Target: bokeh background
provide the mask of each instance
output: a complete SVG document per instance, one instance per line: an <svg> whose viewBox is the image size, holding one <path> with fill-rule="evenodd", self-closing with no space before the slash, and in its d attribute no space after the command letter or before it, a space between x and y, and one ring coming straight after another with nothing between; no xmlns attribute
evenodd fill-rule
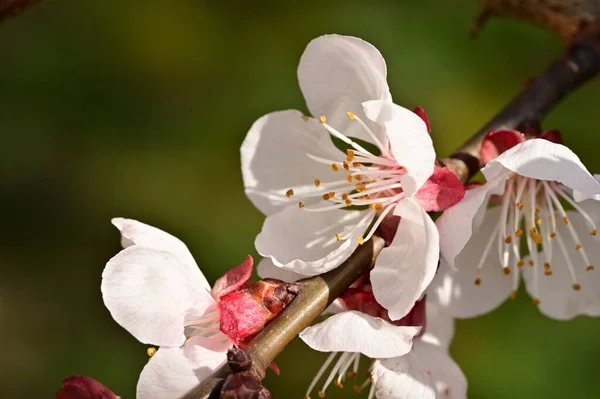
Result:
<svg viewBox="0 0 600 399"><path fill-rule="evenodd" d="M252 121L273 110L305 107L296 79L297 62L308 41L324 33L339 33L359 36L375 44L387 58L389 83L396 102L408 107L423 106L430 116L438 154L443 157L475 131L520 89L523 81L541 71L561 50L561 44L551 34L515 21L493 19L475 41L465 34L478 9L474 0L319 1L285 2L215 1L105 1L48 0L0 26L0 398L51 398L64 377L75 374L94 376L125 398L134 398L137 376L147 359L146 348L113 322L102 302L100 291L101 272L107 260L119 251L119 236L109 219L115 216L133 217L168 231L185 241L210 282L252 253L254 236L260 231L262 216L244 196L239 165L239 147ZM520 297L485 317L457 322L457 334L451 350L469 379L470 398L599 398L598 375L600 368L600 320L581 317L566 323L543 318L521 291ZM543 125L563 130L567 142L591 170L599 172L598 137L600 82L594 81L572 95L554 110ZM279 378L270 373L265 383L276 397L301 397L325 357L296 341L276 360L283 371ZM362 397L333 387L328 398Z"/></svg>

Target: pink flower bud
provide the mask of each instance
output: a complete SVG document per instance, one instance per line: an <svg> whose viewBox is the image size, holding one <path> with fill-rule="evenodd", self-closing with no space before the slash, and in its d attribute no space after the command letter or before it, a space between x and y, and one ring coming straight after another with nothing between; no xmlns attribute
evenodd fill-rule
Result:
<svg viewBox="0 0 600 399"><path fill-rule="evenodd" d="M101 383L94 379L86 376L71 376L62 381L61 387L56 394L56 399L118 399L120 396L115 395L112 391Z"/></svg>
<svg viewBox="0 0 600 399"><path fill-rule="evenodd" d="M242 264L228 272L216 282L212 290L213 295L217 301L220 313L220 329L237 345L243 346L251 336L259 331L280 312L288 305L298 292L298 287L294 284L290 284L279 280L271 279L255 282L249 280L252 271L253 259L249 255Z"/></svg>

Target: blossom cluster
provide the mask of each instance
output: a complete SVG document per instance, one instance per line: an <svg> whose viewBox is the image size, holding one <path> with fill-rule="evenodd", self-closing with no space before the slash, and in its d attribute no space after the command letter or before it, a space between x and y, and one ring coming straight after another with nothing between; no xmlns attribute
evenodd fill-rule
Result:
<svg viewBox="0 0 600 399"><path fill-rule="evenodd" d="M121 231L123 250L109 261L102 276L102 295L114 319L142 343L157 346L140 376L136 394L141 398L180 398L225 362L227 350L234 345L242 349L297 293L295 281L337 269L360 246L376 234L387 242L371 271L358 279L324 313L323 321L304 330L299 336L311 349L331 353L307 388L306 397L324 397L331 384L341 387L358 377L361 358L372 359L368 374L354 384L354 389L380 399L467 398L467 380L448 352L453 335L453 318L473 317L490 311L517 293L521 272L532 301L545 315L562 320L581 315L600 316L599 280L594 264L600 257L600 243L597 228L600 222L600 176L592 176L573 152L563 145L557 130L536 135L510 130L490 131L481 144L484 182L465 186L444 165L437 163L427 115L421 108L407 109L394 103L388 87L385 61L375 46L355 37L328 35L312 40L302 55L298 70L299 84L312 117L295 110L278 111L261 117L251 127L240 149L245 194L266 217L254 244L262 259L257 268L262 281L250 281L254 261L250 257L215 282L212 289L183 242L161 230L130 219L115 218L112 223ZM435 222L430 213L442 213Z"/></svg>

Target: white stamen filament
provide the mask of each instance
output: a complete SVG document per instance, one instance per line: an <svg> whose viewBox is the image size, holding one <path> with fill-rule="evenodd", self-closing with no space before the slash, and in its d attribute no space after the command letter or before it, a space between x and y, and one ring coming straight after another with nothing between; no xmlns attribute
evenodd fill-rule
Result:
<svg viewBox="0 0 600 399"><path fill-rule="evenodd" d="M357 143L352 140L335 129L329 125L325 122L320 123L326 128L331 135L341 140L347 144L351 146L358 151L373 156L369 151L365 149Z"/></svg>
<svg viewBox="0 0 600 399"><path fill-rule="evenodd" d="M334 366L330 374L326 380L321 390L321 392L326 392L327 389L330 384L333 380L338 371L351 355L351 353L343 352L342 354Z"/></svg>
<svg viewBox="0 0 600 399"><path fill-rule="evenodd" d="M533 267L531 293L533 302L539 305L538 292L544 277L539 278L542 272L547 276L553 275L554 268L563 267L568 270L573 290L578 291L581 287L577 280L576 265L571 257L573 250L579 253L587 271L595 270L581 242L581 234L569 220L561 199L572 206L575 212L579 213L591 230L585 234L596 235L597 227L593 220L558 183L533 179L516 175L507 182L501 206L499 219L486 244L476 270L475 285L481 285L480 273L493 243L497 243L498 259L505 274L509 274L512 258L519 269L524 266L520 251L522 240L525 240L530 259L528 264ZM552 264L554 248L563 254L564 264L557 265ZM514 272L512 280L513 297L516 293L519 282L519 274ZM556 217L560 217L568 233L558 234ZM544 252L543 259L538 262L540 246ZM515 240L511 233L510 225L517 236ZM553 240L557 240L558 248L552 244Z"/></svg>
<svg viewBox="0 0 600 399"><path fill-rule="evenodd" d="M374 133L362 119L357 116L353 113L349 113L348 116L352 119L357 121L361 126L369 135L377 146L384 154L387 153L387 149L385 148L383 144Z"/></svg>
<svg viewBox="0 0 600 399"><path fill-rule="evenodd" d="M339 352L332 352L328 357L317 373L316 375L311 382L308 389L307 388L306 397L309 398L311 393L323 374L327 369Z"/></svg>
<svg viewBox="0 0 600 399"><path fill-rule="evenodd" d="M475 281L479 280L480 272L486 259L487 259L489 252L495 239L498 234L498 229L494 229L492 233L492 235L488 241L485 247L478 265L476 270L476 274L477 280Z"/></svg>
<svg viewBox="0 0 600 399"><path fill-rule="evenodd" d="M574 285L578 282L577 281L574 268L571 260L569 256L565 256L566 263ZM558 235L556 236L559 246L565 255L567 255L567 249L561 236L562 235Z"/></svg>
<svg viewBox="0 0 600 399"><path fill-rule="evenodd" d="M395 204L390 204L381 212L378 218L373 225L370 230L368 234L364 237L364 241L368 241L373 235L378 227L384 219L387 214L393 209Z"/></svg>
<svg viewBox="0 0 600 399"><path fill-rule="evenodd" d="M582 215L592 230L596 230L597 229L595 224L592 219L587 212L582 209L578 204L565 193L563 189L557 186L556 188L555 186L555 191L575 209L578 213Z"/></svg>
<svg viewBox="0 0 600 399"><path fill-rule="evenodd" d="M372 384L370 390L369 389L368 399L372 399L374 397L375 391L375 384Z"/></svg>

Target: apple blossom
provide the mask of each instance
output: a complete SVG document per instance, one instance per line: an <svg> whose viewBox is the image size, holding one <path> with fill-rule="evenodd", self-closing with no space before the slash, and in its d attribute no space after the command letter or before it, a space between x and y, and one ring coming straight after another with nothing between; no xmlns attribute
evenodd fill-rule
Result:
<svg viewBox="0 0 600 399"><path fill-rule="evenodd" d="M309 398L324 374L329 373L318 393L318 397L325 397L327 388L333 383L342 389L345 380L357 378L361 354L375 360L370 370L372 376L361 383L354 385L354 390L358 392L364 389L372 382L368 397L388 398L433 399L439 394L452 392L452 398L466 397L466 381L461 371L448 355L448 346L453 334L453 323L451 318L441 314L435 306L427 303L425 298L419 300L407 316L397 321L390 321L387 310L375 301L367 276L354 283L330 308L328 312L337 313L323 322L304 330L299 336L312 348L321 351L332 352L318 372L308 388L305 398Z"/></svg>
<svg viewBox="0 0 600 399"><path fill-rule="evenodd" d="M357 374L362 354L372 359L397 357L407 354L411 349L414 337L420 332L423 322L424 302L420 300L406 317L397 321L390 320L387 310L376 302L368 276L363 276L327 309L335 314L319 324L306 328L299 337L313 349L324 352L331 352L309 386L305 398L308 399L323 375L329 370L329 374L317 394L323 399L331 382L341 388L347 378L354 379ZM353 388L359 392L370 384L370 377ZM373 397L375 386L370 387L369 398ZM330 367L337 357L336 362Z"/></svg>
<svg viewBox="0 0 600 399"><path fill-rule="evenodd" d="M400 319L407 313L434 277L439 257L438 232L427 211L442 210L460 200L464 194L464 189L456 177L444 168L435 168L435 154L429 132L428 120L420 108L414 112L392 103L386 79L386 64L378 49L358 38L336 35L326 35L313 40L304 51L298 70L299 83L310 111L316 118L304 116L298 111L288 110L267 114L253 124L241 148L242 170L247 196L267 217L255 243L260 254L271 259L275 266L307 276L323 273L337 267L361 244L370 238L387 218L395 216L401 217L394 230L395 238L378 258L371 275L375 297L387 309L392 320ZM332 138L338 141L345 152L335 145Z"/></svg>
<svg viewBox="0 0 600 399"><path fill-rule="evenodd" d="M439 398L452 399L467 399L467 381L461 369L449 354L448 349L454 333L453 319L448 315L441 312L438 306L434 305L431 301L427 301L426 308L426 327L424 333L414 339L411 351L406 355L395 358L379 359L374 362L371 372L375 388L375 394L378 399L435 399Z"/></svg>
<svg viewBox="0 0 600 399"><path fill-rule="evenodd" d="M446 210L437 222L441 243L441 267L428 292L454 317L471 317L488 312L501 304L507 297L516 295L519 282L519 270L522 270L528 292L544 314L557 319L568 319L580 314L600 316L600 278L593 270L600 260L600 242L596 234L600 219L600 183L592 176L574 153L560 142L560 135L555 131L545 132L537 138L526 140L521 133L514 131L501 131L488 134L481 147L481 158L487 164L482 170L487 183L468 190L463 201ZM527 248L528 257L521 256L521 248ZM498 205L488 209L488 203Z"/></svg>
<svg viewBox="0 0 600 399"><path fill-rule="evenodd" d="M151 357L141 374L137 389L138 397L166 398L178 396L188 391L225 362L227 350L234 345L242 346L289 302L297 291L295 286L274 280L254 282L248 280L252 271L253 260L250 256L239 266L229 271L215 283L212 289L196 264L188 249L181 241L167 233L131 219L115 218L112 222L121 231L123 250L108 262L102 276L102 291L104 302L114 319L142 343L154 345L161 347Z"/></svg>

